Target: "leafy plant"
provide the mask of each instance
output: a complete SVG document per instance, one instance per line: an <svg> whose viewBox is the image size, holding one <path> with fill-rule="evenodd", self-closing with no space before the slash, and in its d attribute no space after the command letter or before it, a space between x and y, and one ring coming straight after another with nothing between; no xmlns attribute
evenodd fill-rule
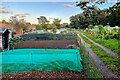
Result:
<svg viewBox="0 0 120 80"><path fill-rule="evenodd" d="M23 41L21 37L14 37L9 40L9 44L12 49L14 49L14 45L18 43Z"/></svg>
<svg viewBox="0 0 120 80"><path fill-rule="evenodd" d="M108 33L110 34L106 34L104 39L99 38L101 37L100 34L97 33L96 35L92 35L87 32L85 32L84 35L85 35L96 42L104 46L117 53L120 54L120 49L118 48L119 46L119 42L120 44L118 33L113 36L111 35L113 34ZM117 35L118 39L116 37Z"/></svg>

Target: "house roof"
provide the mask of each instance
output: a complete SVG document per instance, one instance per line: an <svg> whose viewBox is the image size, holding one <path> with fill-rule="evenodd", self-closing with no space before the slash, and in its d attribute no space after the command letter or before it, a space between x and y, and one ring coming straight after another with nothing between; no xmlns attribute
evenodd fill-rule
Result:
<svg viewBox="0 0 120 80"><path fill-rule="evenodd" d="M13 28L10 24L6 23L1 23L0 21L0 28L12 29L13 31Z"/></svg>
<svg viewBox="0 0 120 80"><path fill-rule="evenodd" d="M33 25L29 26L29 29L35 30L37 28Z"/></svg>
<svg viewBox="0 0 120 80"><path fill-rule="evenodd" d="M7 29L3 28L0 28L0 33L4 33Z"/></svg>

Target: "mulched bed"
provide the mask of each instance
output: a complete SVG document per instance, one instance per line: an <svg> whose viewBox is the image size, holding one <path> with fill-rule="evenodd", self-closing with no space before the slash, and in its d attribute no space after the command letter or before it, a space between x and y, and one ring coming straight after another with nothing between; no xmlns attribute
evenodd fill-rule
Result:
<svg viewBox="0 0 120 80"><path fill-rule="evenodd" d="M44 72L38 71L34 71L32 72L28 72L15 74L11 74L7 75L9 74L5 75L2 75L2 79L11 78L13 78L17 80L18 79L22 78L26 79L27 77L27 79L34 78L38 79L43 78L50 79L48 78L56 79L54 78L62 79L66 79L67 78L75 80L75 79L79 79L86 78L86 75L83 71L82 73L70 71L64 71L50 72Z"/></svg>
<svg viewBox="0 0 120 80"><path fill-rule="evenodd" d="M78 46L77 40L39 40L37 41L24 41L19 43L15 45L15 49L24 48L52 48L57 49L55 48L62 49L67 48L71 48L70 45L72 45L76 47Z"/></svg>

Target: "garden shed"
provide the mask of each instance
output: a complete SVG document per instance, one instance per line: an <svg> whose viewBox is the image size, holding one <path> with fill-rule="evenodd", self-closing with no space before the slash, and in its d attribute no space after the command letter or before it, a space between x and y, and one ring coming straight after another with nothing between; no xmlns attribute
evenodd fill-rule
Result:
<svg viewBox="0 0 120 80"><path fill-rule="evenodd" d="M8 29L4 28L0 28L0 47L3 49L7 49L8 47L9 36L9 32L10 33Z"/></svg>

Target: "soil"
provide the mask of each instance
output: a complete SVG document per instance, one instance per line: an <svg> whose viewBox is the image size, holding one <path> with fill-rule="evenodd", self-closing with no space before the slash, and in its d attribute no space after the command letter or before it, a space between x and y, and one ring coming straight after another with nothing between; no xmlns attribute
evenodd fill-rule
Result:
<svg viewBox="0 0 120 80"><path fill-rule="evenodd" d="M38 79L42 79L40 78L44 79L45 77L45 80L48 79L52 78L53 79L57 79L55 78L60 79L67 79L74 80L79 79L86 78L86 74L83 72L79 73L79 72L68 71L64 71L50 72L44 72L38 71L35 71L31 72L27 72L14 74L10 74L2 75L2 79L4 80L5 79L15 79L16 80L22 78L22 80L25 79L32 79L30 78Z"/></svg>
<svg viewBox="0 0 120 80"><path fill-rule="evenodd" d="M19 43L15 45L15 49L26 48L51 48L58 49L71 48L68 46L73 45L78 46L77 40L40 40L38 41L24 41Z"/></svg>

